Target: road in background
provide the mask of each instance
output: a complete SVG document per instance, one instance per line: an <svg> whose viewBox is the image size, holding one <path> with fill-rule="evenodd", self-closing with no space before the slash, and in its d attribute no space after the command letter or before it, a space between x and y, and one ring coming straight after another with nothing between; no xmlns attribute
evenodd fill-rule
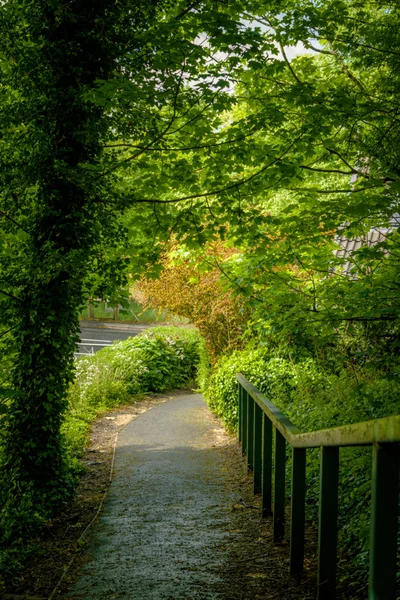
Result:
<svg viewBox="0 0 400 600"><path fill-rule="evenodd" d="M91 354L99 350L104 347L111 345L114 341L121 340L125 340L130 337L134 337L153 325L143 324L118 323L86 320L81 320L80 324L81 332L81 341L79 344L79 354Z"/></svg>

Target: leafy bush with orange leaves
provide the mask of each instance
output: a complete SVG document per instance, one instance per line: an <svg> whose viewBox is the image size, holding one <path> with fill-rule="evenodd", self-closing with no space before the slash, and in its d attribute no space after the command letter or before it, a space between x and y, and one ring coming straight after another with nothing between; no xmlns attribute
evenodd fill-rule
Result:
<svg viewBox="0 0 400 600"><path fill-rule="evenodd" d="M163 258L163 269L158 279L154 280L143 278L137 286L143 303L143 296L147 303L155 308L164 309L173 314L186 318L197 327L205 339L212 360L225 353L245 346L242 336L248 315L243 303L231 291L224 288L221 278L220 264L229 259L236 251L225 247L221 244L212 244L204 253L200 262L195 263L193 257L179 249L174 249Z"/></svg>

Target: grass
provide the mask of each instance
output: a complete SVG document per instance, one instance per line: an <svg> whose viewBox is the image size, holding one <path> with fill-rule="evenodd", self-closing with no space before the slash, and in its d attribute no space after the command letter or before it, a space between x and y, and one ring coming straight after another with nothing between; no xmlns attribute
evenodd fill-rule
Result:
<svg viewBox="0 0 400 600"><path fill-rule="evenodd" d="M172 316L163 310L156 310L150 307L146 308L134 299L129 299L129 309L120 309L118 321L122 322L145 323L154 323L167 321L181 323L187 321L176 316ZM113 320L113 311L112 307L107 307L106 302L98 302L94 308L94 319ZM86 308L81 311L80 318L83 319L88 319L88 309Z"/></svg>

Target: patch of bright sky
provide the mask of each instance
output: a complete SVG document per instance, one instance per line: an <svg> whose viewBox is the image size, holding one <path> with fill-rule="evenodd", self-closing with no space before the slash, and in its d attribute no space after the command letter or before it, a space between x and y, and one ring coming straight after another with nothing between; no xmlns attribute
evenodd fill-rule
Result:
<svg viewBox="0 0 400 600"><path fill-rule="evenodd" d="M317 53L313 49L304 47L303 42L299 41L295 46L285 46L285 52L288 60L290 61L297 56L305 54L313 54ZM262 31L266 31L270 28L267 26L255 21L250 21L246 19L242 19L241 22L244 27L253 29L257 28ZM208 46L207 37L204 33L195 40L196 43ZM223 60L227 55L221 52L216 52L213 59L219 60ZM318 40L314 39L310 41L314 47L318 49L322 48ZM278 44L276 44L277 49L279 52L276 58L280 60L285 60L281 52L280 52Z"/></svg>
<svg viewBox="0 0 400 600"><path fill-rule="evenodd" d="M303 42L299 41L295 46L285 46L285 52L287 57L289 61L297 56L308 53L315 53L313 50L304 46ZM268 26L263 24L258 21L252 21L245 19L241 20L241 21L245 27L248 27L253 29L257 28L263 31L272 31ZM321 46L317 40L310 40L313 46L319 49ZM284 59L280 50L277 58L281 60L285 60ZM278 44L276 44L278 50L279 49Z"/></svg>
<svg viewBox="0 0 400 600"><path fill-rule="evenodd" d="M305 47L303 43L304 42L299 42L294 46L289 46L285 47L285 51L288 59L289 61L296 57L296 56L301 55L306 53L310 54L315 52L311 49ZM282 61L283 57L280 51L278 57ZM316 41L313 45L317 45Z"/></svg>

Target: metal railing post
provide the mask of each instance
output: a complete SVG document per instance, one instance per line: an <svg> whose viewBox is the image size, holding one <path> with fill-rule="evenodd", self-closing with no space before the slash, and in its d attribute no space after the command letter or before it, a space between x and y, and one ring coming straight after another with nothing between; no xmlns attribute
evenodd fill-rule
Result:
<svg viewBox="0 0 400 600"><path fill-rule="evenodd" d="M253 470L254 435L254 416L255 402L253 398L248 394L247 403L247 466L249 471Z"/></svg>
<svg viewBox="0 0 400 600"><path fill-rule="evenodd" d="M248 394L246 390L242 389L242 455L244 456L247 451L247 412Z"/></svg>
<svg viewBox="0 0 400 600"><path fill-rule="evenodd" d="M369 600L396 600L396 574L397 532L399 481L399 444L373 444L372 482L372 494L370 544Z"/></svg>
<svg viewBox="0 0 400 600"><path fill-rule="evenodd" d="M306 479L306 450L301 448L293 448L292 459L292 476L291 499L290 545L290 570L291 574L299 573L303 568L304 558L305 515Z"/></svg>
<svg viewBox="0 0 400 600"><path fill-rule="evenodd" d="M317 600L335 600L336 596L336 575L337 539L338 495L339 451L339 447L325 447L321 447L320 480L319 523L318 546L318 585Z"/></svg>
<svg viewBox="0 0 400 600"><path fill-rule="evenodd" d="M242 401L243 389L239 382L238 383L238 440L240 444L242 440Z"/></svg>
<svg viewBox="0 0 400 600"><path fill-rule="evenodd" d="M285 470L286 448L286 443L285 439L277 429L275 431L275 437L274 486L273 524L273 536L274 542L278 542L282 541L284 534L285 508Z"/></svg>
<svg viewBox="0 0 400 600"><path fill-rule="evenodd" d="M254 410L254 419L253 442L253 467L254 489L254 494L257 494L261 492L262 476L262 410L257 403L255 403Z"/></svg>
<svg viewBox="0 0 400 600"><path fill-rule="evenodd" d="M272 423L264 412L263 417L263 436L262 459L262 517L266 517L272 515L272 443L273 439L272 432Z"/></svg>

